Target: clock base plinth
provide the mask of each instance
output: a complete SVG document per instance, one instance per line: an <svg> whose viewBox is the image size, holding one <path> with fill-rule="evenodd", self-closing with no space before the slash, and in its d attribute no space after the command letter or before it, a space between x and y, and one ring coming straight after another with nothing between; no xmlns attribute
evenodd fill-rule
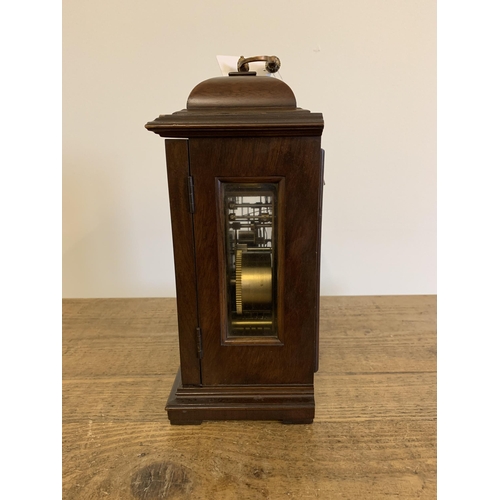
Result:
<svg viewBox="0 0 500 500"><path fill-rule="evenodd" d="M267 386L182 386L180 372L177 373L166 407L171 425L198 425L204 421L227 420L277 420L287 424L309 424L313 422L315 410L314 395L314 388L312 384L297 385Z"/></svg>

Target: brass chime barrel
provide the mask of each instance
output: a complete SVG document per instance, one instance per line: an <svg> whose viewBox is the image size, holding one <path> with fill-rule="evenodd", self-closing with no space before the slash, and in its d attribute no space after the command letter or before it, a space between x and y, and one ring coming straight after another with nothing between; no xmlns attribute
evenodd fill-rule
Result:
<svg viewBox="0 0 500 500"><path fill-rule="evenodd" d="M242 314L244 310L255 308L261 308L270 309L272 302L272 279L271 256L271 252L257 252L245 251L238 249L236 255L236 299L237 313Z"/></svg>

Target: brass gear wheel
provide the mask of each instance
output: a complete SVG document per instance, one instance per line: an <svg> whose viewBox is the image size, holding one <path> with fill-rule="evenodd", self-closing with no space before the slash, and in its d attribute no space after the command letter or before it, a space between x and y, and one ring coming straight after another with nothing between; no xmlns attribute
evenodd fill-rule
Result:
<svg viewBox="0 0 500 500"><path fill-rule="evenodd" d="M235 263L236 271L236 310L237 314L243 314L242 295L242 259L243 251L240 249L236 249L236 259Z"/></svg>

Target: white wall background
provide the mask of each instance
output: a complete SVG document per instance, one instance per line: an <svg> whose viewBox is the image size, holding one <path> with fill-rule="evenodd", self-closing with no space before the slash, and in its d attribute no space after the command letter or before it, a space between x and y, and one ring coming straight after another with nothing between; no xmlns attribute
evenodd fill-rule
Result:
<svg viewBox="0 0 500 500"><path fill-rule="evenodd" d="M241 2L226 0L197 1L149 0L63 0L63 297L114 297L175 296L175 287L163 140L144 128L144 124L160 115L184 108L189 91L201 81L220 74L215 55L277 55L282 61L281 75L294 91L299 106L325 115L323 146L326 151L321 291L322 295L436 294L436 0L285 0Z"/></svg>

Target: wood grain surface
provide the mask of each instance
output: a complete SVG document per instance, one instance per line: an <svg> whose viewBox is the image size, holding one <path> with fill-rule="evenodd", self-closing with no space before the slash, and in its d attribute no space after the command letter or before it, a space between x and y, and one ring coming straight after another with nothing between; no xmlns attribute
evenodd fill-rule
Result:
<svg viewBox="0 0 500 500"><path fill-rule="evenodd" d="M436 296L384 296L379 297L323 297L321 301L320 342L320 369L315 378L316 418L312 425L290 426L275 422L208 422L198 426L170 426L163 407L179 365L175 299L70 299L63 302L63 499L239 499L436 499Z"/></svg>
<svg viewBox="0 0 500 500"><path fill-rule="evenodd" d="M319 137L274 137L270 138L211 138L189 139L190 168L194 181L196 205L194 216L194 238L196 249L196 271L199 323L203 336L202 380L204 384L270 384L312 384L316 361L315 347L318 303L318 281L319 238L318 229L321 152ZM225 262L224 248L217 244L224 239L215 229L223 230L222 215L217 213L213 200L220 199L216 192L215 179L221 182L273 182L279 185L277 227L272 228L282 237L276 246L278 295L275 308L282 346L265 348L260 345L242 346L232 344L230 349L221 345L221 304L227 304L227 298L221 294L227 284L220 277L225 277L225 268L219 264Z"/></svg>

